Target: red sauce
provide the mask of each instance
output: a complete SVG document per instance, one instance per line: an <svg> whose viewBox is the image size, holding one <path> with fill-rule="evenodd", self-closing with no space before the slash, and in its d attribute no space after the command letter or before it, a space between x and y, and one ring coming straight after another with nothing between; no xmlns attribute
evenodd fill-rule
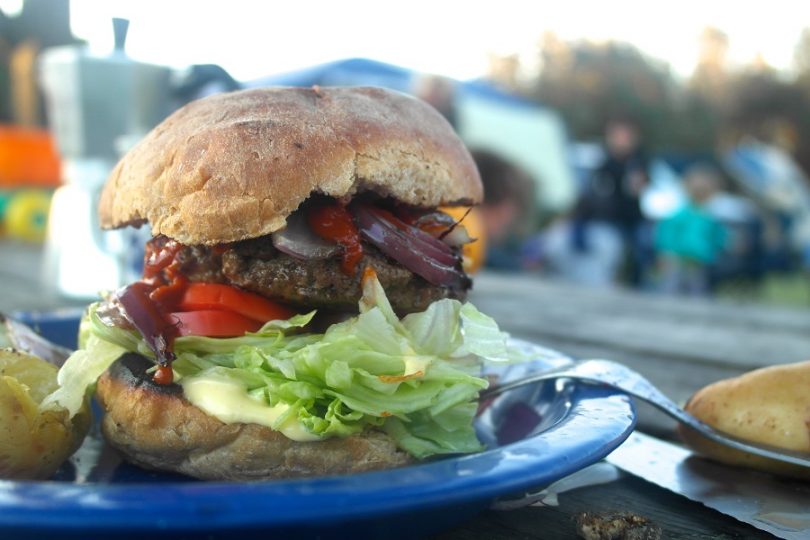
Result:
<svg viewBox="0 0 810 540"><path fill-rule="evenodd" d="M183 247L183 245L162 235L154 238L148 241L145 246L144 269L143 276L146 281L155 282L156 285L164 284L167 280L163 270L176 263L175 257Z"/></svg>
<svg viewBox="0 0 810 540"><path fill-rule="evenodd" d="M159 286L150 294L150 298L161 306L165 311L170 312L180 303L188 284L188 280L179 270L179 264L176 260L163 271L164 275L167 280L166 284Z"/></svg>
<svg viewBox="0 0 810 540"><path fill-rule="evenodd" d="M172 312L182 298L183 294L188 283L188 279L180 272L180 264L176 257L184 245L163 236L158 236L147 242L145 252L144 281L154 287L150 295L150 299L157 303L165 311Z"/></svg>
<svg viewBox="0 0 810 540"><path fill-rule="evenodd" d="M218 244L211 247L211 251L215 254L217 255L221 255L223 254L231 248L230 244Z"/></svg>
<svg viewBox="0 0 810 540"><path fill-rule="evenodd" d="M153 381L158 384L163 385L167 385L173 383L173 372L171 366L159 366L155 372L153 376Z"/></svg>
<svg viewBox="0 0 810 540"><path fill-rule="evenodd" d="M180 272L180 263L176 258L183 245L162 235L154 238L146 243L144 265L143 280L129 287L138 287L154 306L154 311L150 310L150 317L165 344L167 352L173 357L171 350L173 340L177 333L176 327L167 320L162 314L172 312L180 302L188 283L188 279ZM153 381L159 384L171 384L173 380L173 374L169 364L160 366L153 376ZM157 322L158 316L163 323Z"/></svg>
<svg viewBox="0 0 810 540"><path fill-rule="evenodd" d="M344 206L337 204L313 207L308 213L307 218L312 231L320 237L338 243L344 249L341 267L344 273L351 276L355 274L357 265L363 256L363 252L358 231L350 214Z"/></svg>
<svg viewBox="0 0 810 540"><path fill-rule="evenodd" d="M149 347L155 354L161 366L168 368L168 373L164 370L159 378L159 370L152 379L159 384L170 384L172 380L172 373L170 364L175 358L172 348L174 339L177 335L177 328L165 315L158 303L150 297L155 290L155 286L143 281L137 281L118 292L118 300L123 308L127 317L143 337Z"/></svg>

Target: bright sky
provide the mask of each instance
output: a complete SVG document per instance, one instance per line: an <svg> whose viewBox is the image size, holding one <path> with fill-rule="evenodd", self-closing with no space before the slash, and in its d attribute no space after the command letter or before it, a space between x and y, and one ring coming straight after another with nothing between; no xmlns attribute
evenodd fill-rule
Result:
<svg viewBox="0 0 810 540"><path fill-rule="evenodd" d="M564 39L620 40L632 43L649 55L667 61L678 75L688 76L695 63L699 33L707 24L718 27L730 36L730 62L737 65L750 62L758 53L779 70L792 67L793 50L803 26L810 26L810 1L771 0L764 2L685 0L679 2L558 0L554 1L510 0L467 1L415 0L394 3L381 0L317 0L274 2L239 0L186 1L149 0L72 0L72 26L74 33L102 51L112 48L111 16L129 17L131 22L127 51L138 59L180 67L194 63L219 63L238 79L250 79L348 57L366 57L463 79L480 76L486 71L488 54L517 53L534 60L538 37L550 29ZM18 0L0 0L0 6Z"/></svg>

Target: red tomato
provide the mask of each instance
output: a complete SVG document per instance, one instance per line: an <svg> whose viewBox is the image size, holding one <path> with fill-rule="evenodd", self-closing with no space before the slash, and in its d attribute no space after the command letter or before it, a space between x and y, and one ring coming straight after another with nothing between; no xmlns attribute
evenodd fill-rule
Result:
<svg viewBox="0 0 810 540"><path fill-rule="evenodd" d="M180 302L179 309L185 311L212 310L228 310L262 323L272 320L284 320L293 316L294 312L288 308L278 304L259 295L245 291L229 285L204 283L190 283L187 288Z"/></svg>
<svg viewBox="0 0 810 540"><path fill-rule="evenodd" d="M248 332L255 332L261 328L262 323L230 311L214 310L201 310L195 311L170 313L169 317L170 321L178 323L177 329L180 336L186 336L190 335L216 337L228 337L241 336Z"/></svg>

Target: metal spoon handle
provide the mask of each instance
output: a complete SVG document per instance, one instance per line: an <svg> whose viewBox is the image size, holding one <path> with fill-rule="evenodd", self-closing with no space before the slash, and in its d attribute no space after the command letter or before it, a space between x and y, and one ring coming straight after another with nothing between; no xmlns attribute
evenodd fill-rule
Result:
<svg viewBox="0 0 810 540"><path fill-rule="evenodd" d="M663 412L715 442L744 452L798 466L810 468L810 454L797 452L743 440L737 437L718 430L699 420L682 409L640 374L620 364L611 361L594 359L582 361L551 370L530 375L526 377L489 388L480 394L482 398L491 397L519 387L543 381L563 378L576 380L587 384L604 385L617 389L653 405Z"/></svg>

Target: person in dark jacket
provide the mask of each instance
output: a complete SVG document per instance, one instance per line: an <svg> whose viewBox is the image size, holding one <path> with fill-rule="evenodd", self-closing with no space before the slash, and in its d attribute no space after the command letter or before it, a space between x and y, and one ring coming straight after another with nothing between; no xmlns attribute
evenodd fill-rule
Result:
<svg viewBox="0 0 810 540"><path fill-rule="evenodd" d="M605 132L606 155L603 161L587 181L575 210L572 240L575 250L589 251L588 234L590 228L611 229L622 240L626 263L626 280L635 287L641 283L644 254L643 236L645 223L640 204L640 198L649 181L648 160L642 150L639 127L633 120L627 117L616 117L608 122ZM619 275L619 269L615 269L615 274Z"/></svg>

